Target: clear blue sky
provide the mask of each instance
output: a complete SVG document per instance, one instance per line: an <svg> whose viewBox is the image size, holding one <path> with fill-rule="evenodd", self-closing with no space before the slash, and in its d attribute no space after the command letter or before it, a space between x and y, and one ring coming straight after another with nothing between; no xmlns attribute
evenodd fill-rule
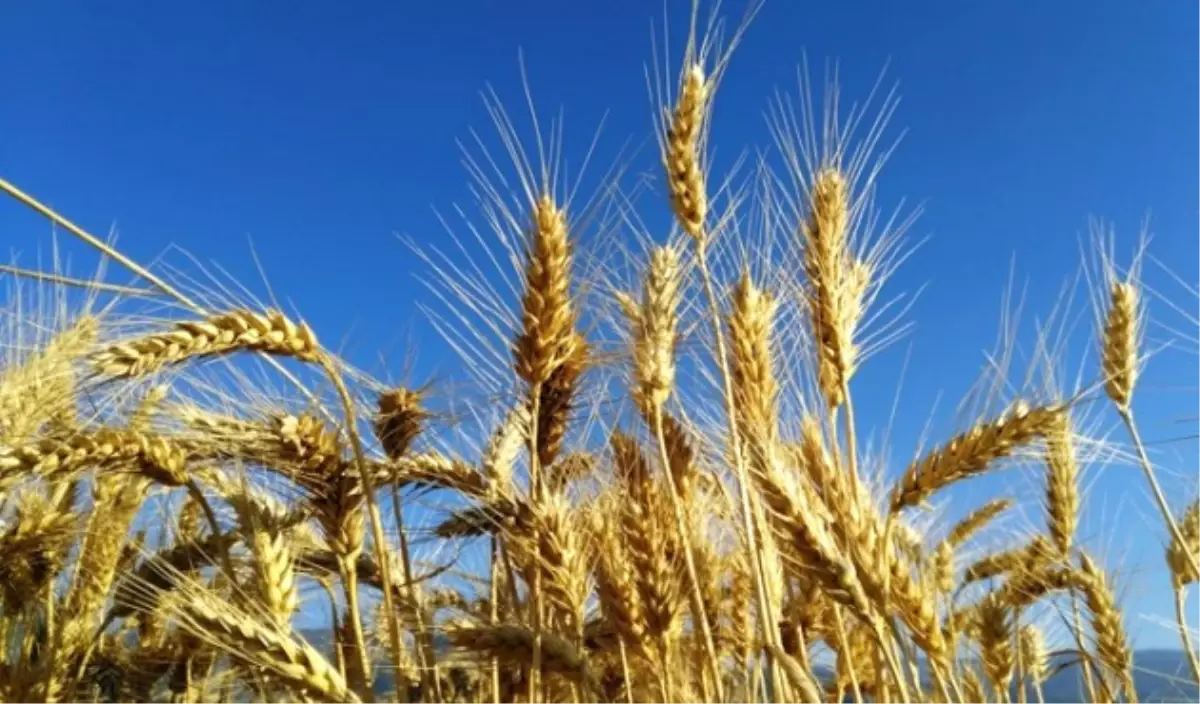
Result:
<svg viewBox="0 0 1200 704"><path fill-rule="evenodd" d="M431 209L468 198L455 140L489 125L477 91L490 82L510 105L522 99L516 52L524 50L536 99L547 109L565 108L569 134L585 142L606 110L605 148L649 135L650 111L641 70L650 57L650 19L662 20L662 5L652 2L248 2L106 3L16 0L0 5L0 173L97 232L117 226L125 252L145 261L173 242L204 259L217 259L253 287L258 280L246 244L252 239L274 288L332 341L350 335L351 356L369 364L382 346L400 355L409 337L419 342L418 366L440 362L444 349L413 311L415 262L395 234L430 243L444 234ZM944 417L973 379L994 336L1000 297L1014 257L1019 281L1028 280L1031 311L1047 311L1075 264L1089 213L1113 219L1128 253L1142 217L1152 214L1153 248L1185 281L1197 282L1197 7L1195 2L808 2L768 1L729 71L718 116L725 149L768 142L761 115L774 88L792 89L802 51L819 67L824 58L840 59L847 98L860 97L887 61L904 98L894 126L909 130L884 179L884 202L905 196L927 204L914 233L931 237L895 279L897 290L929 285L910 317L920 325L903 387L915 417L898 420L896 457L905 459L939 391ZM1156 409L1145 411L1151 440L1196 433L1196 357L1165 355L1146 382ZM1165 614L1157 534L1135 537L1095 517L1087 526L1106 548L1126 557L1130 599ZM1117 468L1097 481L1098 517L1118 515L1140 526L1151 509L1132 470ZM49 229L13 204L0 203L0 241L32 266ZM903 347L862 373L864 414L883 419L904 354ZM1183 493L1195 491L1196 443L1165 445L1161 461L1188 476ZM1174 645L1173 636L1132 616L1140 645ZM1170 287L1174 300L1195 314L1196 296Z"/></svg>

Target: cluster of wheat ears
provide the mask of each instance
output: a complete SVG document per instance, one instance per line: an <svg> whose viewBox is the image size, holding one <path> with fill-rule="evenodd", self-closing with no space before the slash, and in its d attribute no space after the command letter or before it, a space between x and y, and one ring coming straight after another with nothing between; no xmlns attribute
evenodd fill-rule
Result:
<svg viewBox="0 0 1200 704"><path fill-rule="evenodd" d="M532 164L505 138L521 177L516 193L481 176L491 157L468 160L487 225L500 234L492 263L510 259L521 283L489 287L482 268L425 253L450 314L434 317L492 395L471 414L483 431L474 436L429 406L439 389L383 386L328 350L308 325L277 310L208 306L3 181L4 190L152 285L138 290L46 274L52 287L88 291L88 307L58 316L10 302L0 380L0 699L7 701L253 700L394 701L1032 701L1055 671L1071 669L1089 701L1136 700L1133 656L1112 577L1077 537L1085 456L1079 409L1112 404L1132 463L1139 465L1162 514L1159 526L1193 679L1199 675L1184 614L1184 590L1199 577L1200 511L1168 506L1133 420L1147 306L1134 267L1124 276L1109 262L1097 280L1096 379L1077 388L1013 394L896 472L859 443L851 397L855 371L880 340L869 335L883 281L898 261L896 227L880 227L872 206L879 121L854 145L861 114L840 122L836 104L771 120L783 176L758 167L746 188L710 178L708 139L714 95L734 41L717 51L718 23L689 41L680 72L658 90L658 142L672 224L636 255L638 285L617 285L613 266L582 277L578 232L599 219L573 214L549 155ZM1042 486L1021 508L1037 527L997 550L976 544L982 530L1015 507L1012 498L995 498L942 527L929 507L945 488L1017 462ZM181 313L147 319L126 314L128 298L170 299ZM649 233L628 207L632 194L610 187L602 192L620 224ZM294 626L299 616L325 624L325 641L306 640Z"/></svg>

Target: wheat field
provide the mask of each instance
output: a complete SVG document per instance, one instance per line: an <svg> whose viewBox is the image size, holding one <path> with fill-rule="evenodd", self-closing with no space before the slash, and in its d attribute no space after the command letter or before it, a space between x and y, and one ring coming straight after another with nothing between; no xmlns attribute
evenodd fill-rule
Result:
<svg viewBox="0 0 1200 704"><path fill-rule="evenodd" d="M1142 285L1147 243L1097 222L1079 262L1090 345L1086 361L1064 357L1060 314L1043 323L1027 364L1003 344L964 404L970 421L919 449L879 447L854 411L855 373L909 332L906 303L887 281L912 251L913 212L883 212L875 197L887 157L891 96L844 110L833 83L771 107L772 158L744 159L718 173L709 136L718 89L746 25L707 19L696 7L685 50L649 73L658 179L645 191L627 188L618 167L587 197L575 189L556 126L522 140L505 106L489 98L501 148L463 158L477 209L458 246L416 242L412 251L426 269L425 313L458 355L457 384L389 385L351 364L296 313L265 306L236 288L139 262L3 179L3 192L135 279L129 286L11 267L0 338L0 701L825 702L1041 702L1050 677L1070 677L1086 701L1138 701L1137 663L1115 567L1080 532L1085 466L1106 457L1126 462L1159 511L1136 528L1160 537L1187 670L1172 674L1185 692L1200 680L1186 591L1200 579L1200 517L1194 471L1188 497L1166 496L1137 421L1140 374L1156 361L1146 330L1159 311L1195 310L1195 301L1164 301ZM1018 466L1020 480L950 520L943 503L949 489ZM579 244L594 230L623 233L624 266ZM1002 541L978 539L1015 514L1025 526ZM951 334L952 321L928 321L920 335Z"/></svg>

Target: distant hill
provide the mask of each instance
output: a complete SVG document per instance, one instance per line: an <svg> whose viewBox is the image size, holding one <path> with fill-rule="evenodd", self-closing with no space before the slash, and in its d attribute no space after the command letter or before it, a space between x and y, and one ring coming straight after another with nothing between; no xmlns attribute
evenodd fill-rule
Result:
<svg viewBox="0 0 1200 704"><path fill-rule="evenodd" d="M1140 702L1200 702L1200 690L1192 680L1184 652L1176 650L1147 649L1135 652L1135 680ZM1078 668L1074 664L1074 658L1065 658L1060 662L1070 665L1050 678L1042 687L1047 704L1085 701L1081 687ZM332 641L328 630L301 629L301 635L312 645L327 654L332 654ZM390 691L394 681L384 666L377 671L376 692ZM1031 691L1029 699L1035 701Z"/></svg>

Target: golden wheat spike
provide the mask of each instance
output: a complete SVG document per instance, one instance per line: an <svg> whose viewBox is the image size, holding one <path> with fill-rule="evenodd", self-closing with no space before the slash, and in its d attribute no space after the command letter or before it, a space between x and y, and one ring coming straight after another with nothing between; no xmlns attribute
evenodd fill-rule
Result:
<svg viewBox="0 0 1200 704"><path fill-rule="evenodd" d="M526 267L526 283L522 309L522 329L514 344L515 365L518 375L533 387L547 382L555 370L575 357L582 342L575 330L576 315L570 293L572 257L567 231L566 215L549 195L543 195L535 205L529 257Z"/></svg>
<svg viewBox="0 0 1200 704"><path fill-rule="evenodd" d="M843 389L854 369L856 352L853 342L853 333L861 311L861 303L870 282L870 267L864 262L853 262L850 255L848 225L850 216L849 187L845 175L836 169L826 168L816 174L809 194L810 218L803 226L804 245L803 252L808 310L816 351L818 384L830 407L836 407L843 402Z"/></svg>
<svg viewBox="0 0 1200 704"><path fill-rule="evenodd" d="M672 247L656 247L651 251L650 260L646 270L641 303L623 294L619 299L630 325L636 383L633 392L634 400L647 418L653 418L656 409L661 409L673 391L675 375L675 350L677 334L680 279L678 255Z"/></svg>
<svg viewBox="0 0 1200 704"><path fill-rule="evenodd" d="M685 72L677 103L667 124L663 157L672 207L682 229L699 242L705 237L704 229L708 206L700 145L708 99L709 87L702 65L694 64Z"/></svg>
<svg viewBox="0 0 1200 704"><path fill-rule="evenodd" d="M1105 389L1110 399L1120 408L1129 408L1138 374L1137 364L1138 346L1138 298L1137 291L1132 282L1113 282L1110 294L1110 304L1105 323L1102 350L1102 365L1105 376Z"/></svg>
<svg viewBox="0 0 1200 704"><path fill-rule="evenodd" d="M897 511L925 500L937 491L962 479L984 472L997 460L1010 456L1019 449L1035 440L1046 436L1052 429L1061 410L1056 405L1031 408L1023 403L1017 403L1008 412L996 419L982 422L909 466L892 493L892 511Z"/></svg>
<svg viewBox="0 0 1200 704"><path fill-rule="evenodd" d="M1078 587L1082 593L1091 616L1091 622L1100 661L1115 674L1119 683L1128 697L1136 697L1137 692L1133 678L1133 659L1121 613L1117 606L1115 597L1101 568L1087 554L1081 554L1079 558Z"/></svg>
<svg viewBox="0 0 1200 704"><path fill-rule="evenodd" d="M405 455L414 440L421 432L427 413L422 406L421 393L405 388L395 388L380 394L377 403L377 412L373 422L373 428L377 439L388 457L392 459L397 459Z"/></svg>
<svg viewBox="0 0 1200 704"><path fill-rule="evenodd" d="M311 361L316 359L319 349L315 336L305 323L296 324L278 311L272 310L262 313L246 310L235 310L200 320L177 323L172 331L152 334L114 345L91 356L91 363L97 371L113 377L130 377L151 373L167 365L179 363L194 358L225 354L240 350L252 350Z"/></svg>
<svg viewBox="0 0 1200 704"><path fill-rule="evenodd" d="M1078 520L1079 508L1078 466L1073 439L1070 415L1065 411L1052 422L1045 439L1047 472L1046 489L1047 530L1060 553L1067 556L1071 549Z"/></svg>

